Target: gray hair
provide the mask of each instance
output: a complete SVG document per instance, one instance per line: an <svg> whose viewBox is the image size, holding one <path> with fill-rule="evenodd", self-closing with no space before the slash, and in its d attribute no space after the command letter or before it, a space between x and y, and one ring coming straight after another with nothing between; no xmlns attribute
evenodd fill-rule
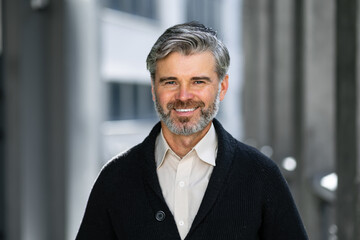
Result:
<svg viewBox="0 0 360 240"><path fill-rule="evenodd" d="M179 52L186 55L208 51L212 53L215 59L216 65L216 72L220 81L222 81L226 74L230 63L230 58L229 53L225 45L218 39L215 31L197 22L188 22L190 23L179 24L169 28L160 36L153 46L146 60L147 68L151 75L152 80L154 81L155 77L157 61L164 58L172 52Z"/></svg>

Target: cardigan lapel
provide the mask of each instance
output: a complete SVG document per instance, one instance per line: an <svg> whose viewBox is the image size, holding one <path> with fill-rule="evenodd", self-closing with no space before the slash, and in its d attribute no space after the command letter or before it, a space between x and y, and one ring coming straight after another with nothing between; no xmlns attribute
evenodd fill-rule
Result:
<svg viewBox="0 0 360 240"><path fill-rule="evenodd" d="M147 138L143 141L142 146L142 153L144 161L143 172L144 170L144 178L145 182L155 193L158 197L164 201L165 201L163 197L156 171L155 156L154 151L155 153L155 142L158 135L160 131L161 126L159 121L158 125L157 123L152 130Z"/></svg>
<svg viewBox="0 0 360 240"><path fill-rule="evenodd" d="M224 130L220 123L215 119L213 121L216 131L218 138L218 151L216 161L216 165L210 178L206 191L199 209L197 214L191 227L188 235L192 235L191 234L206 216L213 206L221 190L224 186L223 185L226 180L233 158L234 154L234 138Z"/></svg>
<svg viewBox="0 0 360 240"><path fill-rule="evenodd" d="M176 224L171 212L168 207L162 193L157 174L156 169L155 157L154 153L156 137L157 137L159 133L161 127L159 122L152 130L147 138L143 142L141 145L141 156L144 160L143 171L144 187L147 195L147 199L149 202L154 213L154 222L155 220L155 213L162 210L165 214L165 220L162 220L164 225L162 226L167 230L163 232L164 239L180 240L180 236L178 232Z"/></svg>

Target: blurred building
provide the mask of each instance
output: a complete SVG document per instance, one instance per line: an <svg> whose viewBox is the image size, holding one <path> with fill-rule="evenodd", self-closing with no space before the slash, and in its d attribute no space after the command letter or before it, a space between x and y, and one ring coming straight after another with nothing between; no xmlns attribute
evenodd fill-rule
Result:
<svg viewBox="0 0 360 240"><path fill-rule="evenodd" d="M242 72L241 55L241 2L236 0L171 0L109 0L105 1L39 0L19 1L1 0L1 12L0 99L0 239L13 240L21 239L52 240L74 239L82 218L89 193L95 179L103 164L113 156L125 150L143 139L157 119L153 106L150 89L150 78L145 67L145 60L150 48L160 34L169 26L187 21L196 20L215 28L231 52L230 88L218 117L236 138L242 138L241 103L240 93Z"/></svg>

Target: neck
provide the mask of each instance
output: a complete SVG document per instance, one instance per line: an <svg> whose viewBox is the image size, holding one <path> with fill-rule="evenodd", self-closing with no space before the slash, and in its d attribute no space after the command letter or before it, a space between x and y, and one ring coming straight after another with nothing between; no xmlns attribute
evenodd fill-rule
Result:
<svg viewBox="0 0 360 240"><path fill-rule="evenodd" d="M171 132L163 122L161 122L163 134L165 139L167 142L169 146L178 156L182 158L183 157L204 137L210 128L211 126L211 122L202 130L196 133L189 135L178 135Z"/></svg>

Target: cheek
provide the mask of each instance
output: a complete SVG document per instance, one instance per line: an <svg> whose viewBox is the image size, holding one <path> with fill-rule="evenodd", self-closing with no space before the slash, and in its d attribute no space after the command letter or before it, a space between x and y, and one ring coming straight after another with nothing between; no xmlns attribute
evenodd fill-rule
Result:
<svg viewBox="0 0 360 240"><path fill-rule="evenodd" d="M159 91L161 92L157 91L155 96L155 94L154 93L154 98L156 97L157 100L159 104L163 106L167 104L171 99L171 96L169 94Z"/></svg>
<svg viewBox="0 0 360 240"><path fill-rule="evenodd" d="M209 91L207 92L206 92L199 96L199 97L201 100L202 101L208 106L212 104L215 100L217 95L217 91Z"/></svg>

